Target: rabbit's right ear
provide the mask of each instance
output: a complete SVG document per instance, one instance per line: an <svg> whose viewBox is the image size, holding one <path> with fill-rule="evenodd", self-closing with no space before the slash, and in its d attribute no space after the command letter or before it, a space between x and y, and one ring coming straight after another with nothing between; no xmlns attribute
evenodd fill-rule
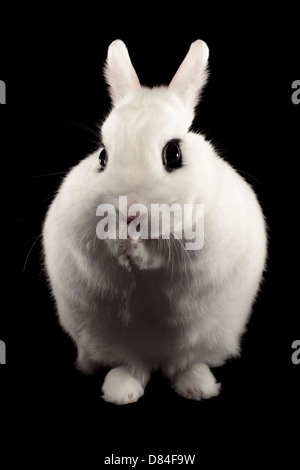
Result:
<svg viewBox="0 0 300 470"><path fill-rule="evenodd" d="M199 99L199 95L207 81L207 66L209 54L209 50L205 42L201 40L197 40L191 44L190 48L186 56L169 85L169 89L175 93L183 102L188 107L193 109L196 105Z"/></svg>
<svg viewBox="0 0 300 470"><path fill-rule="evenodd" d="M140 83L134 68L132 65L127 49L123 41L119 40L114 40L109 47L104 72L105 78L108 85L111 99L114 105L116 104L128 94L135 91L141 87Z"/></svg>

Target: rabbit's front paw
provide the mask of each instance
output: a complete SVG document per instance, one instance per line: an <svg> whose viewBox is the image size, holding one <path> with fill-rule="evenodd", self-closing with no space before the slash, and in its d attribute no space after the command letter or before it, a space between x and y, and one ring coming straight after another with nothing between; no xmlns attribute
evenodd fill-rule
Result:
<svg viewBox="0 0 300 470"><path fill-rule="evenodd" d="M180 395L186 398L196 400L207 399L219 395L221 385L216 382L215 378L206 364L200 363L194 366L190 369L182 373L176 377L174 381L173 386L176 392Z"/></svg>
<svg viewBox="0 0 300 470"><path fill-rule="evenodd" d="M139 381L134 378L125 367L116 367L108 372L105 379L102 389L103 394L102 397L105 401L113 403L118 405L122 405L131 403L135 402L144 394L144 390L142 386Z"/></svg>

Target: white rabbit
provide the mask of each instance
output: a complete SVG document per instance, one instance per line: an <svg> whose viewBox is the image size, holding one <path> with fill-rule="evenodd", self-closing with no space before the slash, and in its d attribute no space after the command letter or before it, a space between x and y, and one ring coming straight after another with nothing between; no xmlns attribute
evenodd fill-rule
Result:
<svg viewBox="0 0 300 470"><path fill-rule="evenodd" d="M218 156L210 143L201 135L189 131L194 117L194 109L207 78L208 47L199 39L192 44L186 57L169 85L151 89L141 86L124 43L118 39L109 46L105 74L113 106L101 129L101 148L74 167L66 177L50 207L44 224L43 237L46 268L62 327L74 340L78 349L77 368L91 374L101 365L112 367L105 379L102 391L104 400L117 404L125 404L137 401L142 396L152 370L160 369L170 380L177 393L187 398L198 400L216 396L221 388L208 367L221 366L228 358L239 354L239 344L261 282L266 256L266 231L264 218L253 190L231 166ZM128 208L137 202L149 211L139 215L148 218L153 204L201 205L204 209L204 243L201 249L186 250L188 238L178 239L172 232L168 240L160 229L159 237L98 238L97 229L100 218L97 209L102 203L115 207L120 226L122 220L130 224L140 213L123 211L119 207L119 196L127 196Z"/></svg>

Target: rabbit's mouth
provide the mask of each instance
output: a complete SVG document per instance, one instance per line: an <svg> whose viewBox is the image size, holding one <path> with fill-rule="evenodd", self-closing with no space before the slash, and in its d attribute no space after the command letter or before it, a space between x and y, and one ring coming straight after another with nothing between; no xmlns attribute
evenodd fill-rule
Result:
<svg viewBox="0 0 300 470"><path fill-rule="evenodd" d="M122 240L118 248L118 263L123 267L130 271L135 267L138 269L142 269L147 264L148 258L145 248L144 244L141 239L132 239L128 238L127 240Z"/></svg>
<svg viewBox="0 0 300 470"><path fill-rule="evenodd" d="M151 251L150 251L148 243L145 243L145 240L139 239L132 239L128 238L127 240L123 240L118 244L117 255L118 264L129 271L135 270L149 270L158 269L162 267L163 263L163 259L157 252L155 257Z"/></svg>

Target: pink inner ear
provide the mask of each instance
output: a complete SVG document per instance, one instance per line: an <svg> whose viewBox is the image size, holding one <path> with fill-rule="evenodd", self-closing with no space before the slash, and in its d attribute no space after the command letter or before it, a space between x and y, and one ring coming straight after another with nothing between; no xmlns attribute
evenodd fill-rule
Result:
<svg viewBox="0 0 300 470"><path fill-rule="evenodd" d="M106 81L109 86L110 96L114 104L118 103L122 99L126 97L126 95L135 91L140 88L140 83L138 77L132 64L126 47L123 41L119 40L116 40L109 46L106 64L104 71Z"/></svg>
<svg viewBox="0 0 300 470"><path fill-rule="evenodd" d="M185 58L173 78L168 88L175 93L186 105L193 108L196 106L199 96L199 94L206 82L207 78L207 70L206 70L209 53L207 45L202 40L196 40L191 46Z"/></svg>

